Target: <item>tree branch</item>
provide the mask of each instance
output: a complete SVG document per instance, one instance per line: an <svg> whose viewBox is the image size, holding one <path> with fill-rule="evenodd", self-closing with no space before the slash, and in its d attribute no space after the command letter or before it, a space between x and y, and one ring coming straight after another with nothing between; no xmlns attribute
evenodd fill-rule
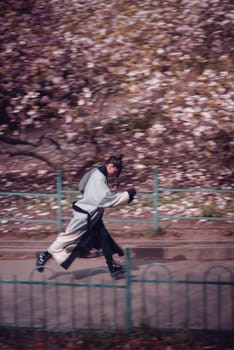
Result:
<svg viewBox="0 0 234 350"><path fill-rule="evenodd" d="M19 150L13 151L9 150L6 152L5 152L1 150L0 153L1 154L8 155L11 157L17 156L21 156L32 157L40 160L44 162L52 168L55 169L59 168L58 167L55 163L51 162L50 160L43 156L35 152L31 151L24 150L24 151Z"/></svg>
<svg viewBox="0 0 234 350"><path fill-rule="evenodd" d="M41 144L44 139L48 140L57 148L55 149L61 150L61 148L58 142L52 138L46 135L42 135L39 140L38 142L38 146Z"/></svg>
<svg viewBox="0 0 234 350"><path fill-rule="evenodd" d="M0 141L11 145L19 145L19 144L23 145L27 145L35 147L38 145L35 143L33 143L29 141L24 140L20 138L16 138L9 136L4 135L0 135Z"/></svg>
<svg viewBox="0 0 234 350"><path fill-rule="evenodd" d="M50 137L46 135L42 135L37 142L31 142L20 138L16 138L9 136L4 135L0 135L0 142L3 142L12 145L25 145L29 146L36 147L40 145L44 139L50 141L56 148L60 150L61 148L58 142L51 137Z"/></svg>

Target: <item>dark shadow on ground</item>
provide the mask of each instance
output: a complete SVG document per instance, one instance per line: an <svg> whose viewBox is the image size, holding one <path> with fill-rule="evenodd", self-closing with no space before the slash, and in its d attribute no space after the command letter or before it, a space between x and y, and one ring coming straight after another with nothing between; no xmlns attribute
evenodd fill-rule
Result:
<svg viewBox="0 0 234 350"><path fill-rule="evenodd" d="M162 256L160 257L154 255L155 250L147 248L145 250L141 248L141 249L135 251L131 259L131 272L138 271L142 265L150 264L155 263L166 263L180 261L184 261L187 259L182 255L176 256L171 259L164 259L161 253L157 254ZM81 269L74 271L70 272L68 271L55 273L47 279L51 280L66 276L70 281L88 279L94 276L99 275L105 273L109 273L107 266L103 264L103 266L87 268L85 269ZM134 278L137 277L133 275L130 277Z"/></svg>

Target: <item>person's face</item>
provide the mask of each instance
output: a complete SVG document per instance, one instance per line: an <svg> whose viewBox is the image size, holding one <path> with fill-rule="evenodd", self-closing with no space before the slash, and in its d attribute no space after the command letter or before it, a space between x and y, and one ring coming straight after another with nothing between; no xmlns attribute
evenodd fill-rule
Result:
<svg viewBox="0 0 234 350"><path fill-rule="evenodd" d="M106 167L107 169L108 176L116 176L118 172L118 168L111 163L109 165L108 163Z"/></svg>

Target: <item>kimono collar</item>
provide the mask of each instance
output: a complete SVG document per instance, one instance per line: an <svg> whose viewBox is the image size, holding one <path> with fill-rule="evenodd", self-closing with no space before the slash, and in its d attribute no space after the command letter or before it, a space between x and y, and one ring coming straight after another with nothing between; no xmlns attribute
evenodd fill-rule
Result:
<svg viewBox="0 0 234 350"><path fill-rule="evenodd" d="M106 166L101 166L97 169L107 178L107 174L108 175Z"/></svg>

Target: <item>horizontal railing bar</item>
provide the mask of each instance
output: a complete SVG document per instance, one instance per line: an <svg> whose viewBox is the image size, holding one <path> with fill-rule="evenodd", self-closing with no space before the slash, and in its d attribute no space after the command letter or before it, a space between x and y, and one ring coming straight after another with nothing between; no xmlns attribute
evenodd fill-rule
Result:
<svg viewBox="0 0 234 350"><path fill-rule="evenodd" d="M164 219L185 220L204 220L229 221L233 221L234 219L234 218L222 217L223 218L209 217L187 217L163 215L164 216L159 216L160 219ZM57 223L56 219L52 220L46 219L27 219L7 218L2 218L4 217L0 218L0 223L1 221L14 222L35 222L42 223L40 222L49 223ZM104 219L104 222L114 222L135 223L152 224L155 222L151 220L130 219ZM72 219L69 217L63 217L62 220L64 221Z"/></svg>
<svg viewBox="0 0 234 350"><path fill-rule="evenodd" d="M170 188L166 188L160 187L159 186L158 191L167 192L190 192L195 193L193 192L204 193L202 192L211 193L230 193L228 192L234 193L234 190L232 189L215 190L209 189L184 189Z"/></svg>
<svg viewBox="0 0 234 350"><path fill-rule="evenodd" d="M102 221L107 222L128 222L139 223L152 224L155 222L151 220L132 219L105 219Z"/></svg>
<svg viewBox="0 0 234 350"><path fill-rule="evenodd" d="M165 192L190 192L195 193L193 192L204 193L234 193L234 190L230 189L217 190L207 189L186 189L168 188L164 188L160 187L159 186L158 191ZM38 193L18 192L0 192L0 195L29 196L33 196L52 197L56 197L58 193ZM153 197L158 194L156 193L139 193L135 196L144 197ZM65 193L72 193L76 194L81 192L80 191L72 190L63 190L60 192Z"/></svg>
<svg viewBox="0 0 234 350"><path fill-rule="evenodd" d="M155 222L151 220L147 220L133 219L108 219L106 218L102 220L105 222L132 222L137 223L152 224ZM67 217L63 216L63 220L70 220L71 218L72 217Z"/></svg>
<svg viewBox="0 0 234 350"><path fill-rule="evenodd" d="M190 284L209 285L229 285L234 286L234 281L215 281L209 280L211 281L199 280L175 280L153 279L134 278L132 281L133 283L137 282L138 283L155 283L160 284L158 283L173 284Z"/></svg>
<svg viewBox="0 0 234 350"><path fill-rule="evenodd" d="M61 192L64 193L72 193L81 194L81 192L77 190L68 190L62 189Z"/></svg>
<svg viewBox="0 0 234 350"><path fill-rule="evenodd" d="M234 220L234 218L222 217L218 218L214 217L191 217L181 216L159 215L158 218L172 219L191 220ZM102 221L107 222L130 222L137 223L152 224L155 222L151 220L132 219L108 219L106 218ZM68 217L63 217L63 220L69 220L72 218Z"/></svg>
<svg viewBox="0 0 234 350"><path fill-rule="evenodd" d="M166 188L160 187L159 186L158 191L165 192L194 192L217 193L234 193L234 190L230 189L217 190L207 189L184 189L170 188ZM153 197L158 193L137 193L136 197ZM63 193L80 193L80 191L74 190L62 190Z"/></svg>
<svg viewBox="0 0 234 350"><path fill-rule="evenodd" d="M7 195L24 196L47 196L52 197L57 196L57 193L52 193L48 194L44 193L39 193L21 192L0 192L0 195ZM80 191L74 190L63 190L60 192L64 193L73 194L81 194ZM151 197L155 195L154 193L139 193L135 196L144 197Z"/></svg>
<svg viewBox="0 0 234 350"><path fill-rule="evenodd" d="M52 220L51 218L51 220L47 219L26 219L10 218L0 218L0 222L3 221L20 222L36 222L53 223L57 223L57 220L56 219Z"/></svg>
<svg viewBox="0 0 234 350"><path fill-rule="evenodd" d="M187 220L234 220L234 217L207 217L203 216L199 217L198 216L190 217L184 216L162 215L157 216L162 219L162 218L166 219L170 219Z"/></svg>
<svg viewBox="0 0 234 350"><path fill-rule="evenodd" d="M0 192L0 195L7 195L16 196L35 197L57 197L57 193L45 194L47 193L36 193L20 192Z"/></svg>
<svg viewBox="0 0 234 350"><path fill-rule="evenodd" d="M17 280L0 280L0 284L7 284L38 285L58 286L77 287L82 287L111 288L125 289L127 285L123 284L113 284L91 283L85 282L87 283L65 282L47 281ZM188 284L211 285L229 285L234 286L234 281L230 281L198 280L185 280L163 279L151 279L137 278L133 278L130 282L137 283L150 283L181 284Z"/></svg>

